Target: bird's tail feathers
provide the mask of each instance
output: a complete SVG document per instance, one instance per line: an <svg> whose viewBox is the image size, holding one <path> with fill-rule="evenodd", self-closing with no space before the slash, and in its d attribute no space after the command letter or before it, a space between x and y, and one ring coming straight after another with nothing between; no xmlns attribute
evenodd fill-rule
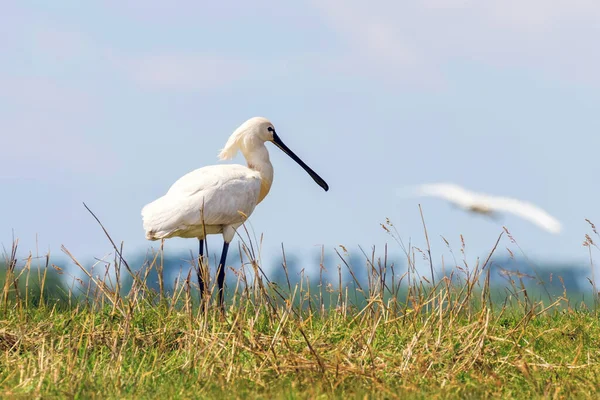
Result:
<svg viewBox="0 0 600 400"><path fill-rule="evenodd" d="M143 225L146 235L146 239L151 240L157 240L168 237L168 235L178 226L177 209L170 202L167 196L163 196L150 203L143 207L142 212Z"/></svg>
<svg viewBox="0 0 600 400"><path fill-rule="evenodd" d="M220 160L229 160L233 158L241 148L244 134L247 128L246 124L243 124L233 132L233 133L229 138L224 147L220 152L218 156Z"/></svg>

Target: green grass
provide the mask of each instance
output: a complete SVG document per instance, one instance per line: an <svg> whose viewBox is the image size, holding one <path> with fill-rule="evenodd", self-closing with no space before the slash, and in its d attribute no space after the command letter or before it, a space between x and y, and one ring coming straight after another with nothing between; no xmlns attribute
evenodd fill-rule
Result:
<svg viewBox="0 0 600 400"><path fill-rule="evenodd" d="M391 398L409 396L419 398L434 396L465 398L595 397L600 387L600 322L591 312L549 310L537 316L534 308L525 313L516 310L496 312L485 306L468 315L435 305L430 311L394 313L379 303L362 310L332 310L323 315L306 313L302 321L283 305L274 310L266 306L233 306L224 319L213 309L204 315L171 309L167 306L138 306L123 315L108 306L98 310L85 306L68 310L48 306L24 309L11 305L0 323L0 393L2 397L19 394L66 397L139 398L186 398L195 397L254 398L258 397L313 398L318 396Z"/></svg>
<svg viewBox="0 0 600 400"><path fill-rule="evenodd" d="M434 283L416 275L415 257L408 257L409 272L391 280L387 266L367 261L369 284L363 284L357 296L352 286L310 285L303 276L298 284L276 286L261 275L250 251L246 251L247 263L227 273L237 275L237 284L229 285L226 315L215 306L199 307L193 278L181 279L171 294L150 291L144 282L150 270L159 269L160 254L140 273L129 272L129 266L118 260L109 268L123 269L134 285L123 295L120 284L90 275L90 281L57 301L43 295L35 301L15 291L29 275L46 276L45 271L35 272L29 261L21 270L7 270L0 306L0 396L75 398L505 398L597 398L600 391L600 322L595 307L573 304L565 294L534 299L519 280L511 281L502 302L491 296L488 261L470 268L464 262L453 278ZM388 274L385 284L380 283L384 272Z"/></svg>

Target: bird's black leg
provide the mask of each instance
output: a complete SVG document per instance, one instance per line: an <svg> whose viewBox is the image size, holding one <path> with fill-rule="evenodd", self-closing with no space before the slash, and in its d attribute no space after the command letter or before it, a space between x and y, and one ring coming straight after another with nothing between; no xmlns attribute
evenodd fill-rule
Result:
<svg viewBox="0 0 600 400"><path fill-rule="evenodd" d="M198 280L200 297L200 301L202 302L204 298L205 282L204 278L203 257L203 253L204 241L203 239L199 239L199 247L198 270Z"/></svg>
<svg viewBox="0 0 600 400"><path fill-rule="evenodd" d="M223 248L222 252L221 257L217 271L218 295L219 306L223 312L224 310L224 286L225 270L225 266L227 255L229 244L228 242L224 242Z"/></svg>

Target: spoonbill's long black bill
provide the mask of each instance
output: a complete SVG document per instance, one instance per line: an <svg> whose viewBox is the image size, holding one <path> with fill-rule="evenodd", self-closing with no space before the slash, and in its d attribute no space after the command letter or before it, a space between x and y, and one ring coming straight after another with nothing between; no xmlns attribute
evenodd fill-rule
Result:
<svg viewBox="0 0 600 400"><path fill-rule="evenodd" d="M307 165L290 149L283 143L277 134L273 132L273 143L286 154L295 161L312 177L314 181L326 191L328 191L329 187L327 183L315 172Z"/></svg>

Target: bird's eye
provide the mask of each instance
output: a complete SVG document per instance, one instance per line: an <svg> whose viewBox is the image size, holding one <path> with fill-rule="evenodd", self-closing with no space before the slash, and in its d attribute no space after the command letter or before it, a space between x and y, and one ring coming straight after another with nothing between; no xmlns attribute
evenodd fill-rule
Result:
<svg viewBox="0 0 600 400"><path fill-rule="evenodd" d="M269 132L271 132L275 133L275 131L273 127L269 126L268 129Z"/></svg>

